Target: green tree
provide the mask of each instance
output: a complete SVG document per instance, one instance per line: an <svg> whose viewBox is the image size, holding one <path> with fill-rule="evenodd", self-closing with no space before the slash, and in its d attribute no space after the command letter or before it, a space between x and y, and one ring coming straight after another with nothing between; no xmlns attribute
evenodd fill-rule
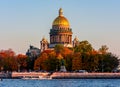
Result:
<svg viewBox="0 0 120 87"><path fill-rule="evenodd" d="M87 41L81 41L78 46L75 47L74 50L76 52L84 53L89 52L91 52L93 49L91 44Z"/></svg>
<svg viewBox="0 0 120 87"><path fill-rule="evenodd" d="M106 45L102 45L100 49L99 47L99 52L103 54L107 53L108 48L109 49Z"/></svg>
<svg viewBox="0 0 120 87"><path fill-rule="evenodd" d="M68 71L72 71L72 64L73 54L69 54L65 56L64 59L66 62L65 66L67 70Z"/></svg>
<svg viewBox="0 0 120 87"><path fill-rule="evenodd" d="M99 60L99 54L93 54L91 53L88 58L89 58L88 62L88 64L87 68L88 66L87 70L91 72L96 72L98 70Z"/></svg>
<svg viewBox="0 0 120 87"><path fill-rule="evenodd" d="M58 44L54 46L56 47L54 49L57 54L62 53L64 49L64 46L62 44Z"/></svg>
<svg viewBox="0 0 120 87"><path fill-rule="evenodd" d="M49 54L49 57L46 61L47 71L55 71L59 69L59 59L56 58L56 55L52 54Z"/></svg>
<svg viewBox="0 0 120 87"><path fill-rule="evenodd" d="M103 61L102 65L103 63L103 67L102 67L104 72L110 72L118 66L119 62L118 57L112 54L112 53L108 53L102 56L104 57L102 63Z"/></svg>

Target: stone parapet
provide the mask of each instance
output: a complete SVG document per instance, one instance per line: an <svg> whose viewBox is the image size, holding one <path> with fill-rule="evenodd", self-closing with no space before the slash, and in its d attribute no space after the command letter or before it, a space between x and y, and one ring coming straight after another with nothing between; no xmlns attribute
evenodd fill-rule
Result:
<svg viewBox="0 0 120 87"><path fill-rule="evenodd" d="M55 74L54 72L51 76L52 79L115 79L119 78L120 80L120 73L73 73L59 72L61 73L57 72Z"/></svg>
<svg viewBox="0 0 120 87"><path fill-rule="evenodd" d="M44 77L49 75L49 73L47 72L12 72L11 76L12 78L16 78L29 77L36 77L43 76Z"/></svg>

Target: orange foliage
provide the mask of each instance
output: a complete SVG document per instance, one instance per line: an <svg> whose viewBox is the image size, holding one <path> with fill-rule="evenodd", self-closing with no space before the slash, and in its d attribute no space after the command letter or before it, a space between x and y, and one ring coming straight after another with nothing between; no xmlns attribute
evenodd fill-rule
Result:
<svg viewBox="0 0 120 87"><path fill-rule="evenodd" d="M15 56L15 52L13 51L11 50L13 49L10 49L6 50L1 50L0 53L0 67L3 67L3 71L4 69L5 71L7 70L14 71L12 70L17 70L17 65L16 67L17 64Z"/></svg>
<svg viewBox="0 0 120 87"><path fill-rule="evenodd" d="M54 50L45 50L40 54L46 53L47 54L51 54L49 53L54 52Z"/></svg>
<svg viewBox="0 0 120 87"><path fill-rule="evenodd" d="M82 64L81 55L80 53L75 53L72 61L72 70L80 70L82 68Z"/></svg>
<svg viewBox="0 0 120 87"><path fill-rule="evenodd" d="M28 56L21 54L19 54L18 53L17 58L21 58L26 59L27 57Z"/></svg>
<svg viewBox="0 0 120 87"><path fill-rule="evenodd" d="M23 68L27 67L27 63L26 59L27 61L27 56L22 54L19 54L16 56L18 64Z"/></svg>
<svg viewBox="0 0 120 87"><path fill-rule="evenodd" d="M45 62L48 58L47 52L46 54L45 52L41 54L40 57L35 60L35 62L34 69L37 70L41 69L46 70L47 70L47 67L45 66Z"/></svg>
<svg viewBox="0 0 120 87"><path fill-rule="evenodd" d="M94 55L99 54L99 52L95 50L94 50L90 53Z"/></svg>
<svg viewBox="0 0 120 87"><path fill-rule="evenodd" d="M73 52L73 51L66 47L65 46L63 50L64 50L62 53L62 55L66 56L66 55L74 53Z"/></svg>
<svg viewBox="0 0 120 87"><path fill-rule="evenodd" d="M15 52L13 51L11 50L13 49L8 49L10 50L1 50L0 53L0 57L5 58L10 57L14 57L15 56Z"/></svg>

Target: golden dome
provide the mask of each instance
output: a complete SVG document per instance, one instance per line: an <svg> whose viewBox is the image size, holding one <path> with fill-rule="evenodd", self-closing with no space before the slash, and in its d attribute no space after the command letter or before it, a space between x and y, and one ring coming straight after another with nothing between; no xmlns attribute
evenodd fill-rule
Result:
<svg viewBox="0 0 120 87"><path fill-rule="evenodd" d="M63 11L60 7L59 14L59 16L54 20L52 25L58 25L69 26L69 22L68 21L63 15Z"/></svg>

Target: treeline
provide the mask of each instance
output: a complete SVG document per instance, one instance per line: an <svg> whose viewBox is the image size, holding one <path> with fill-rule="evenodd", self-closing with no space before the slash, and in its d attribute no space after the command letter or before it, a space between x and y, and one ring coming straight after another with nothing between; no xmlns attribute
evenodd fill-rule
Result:
<svg viewBox="0 0 120 87"><path fill-rule="evenodd" d="M73 48L62 47L64 46L59 44L55 46L54 50L46 50L41 53L39 57L32 58L28 56L21 54L16 55L15 52L10 49L8 50L1 50L0 53L0 71L28 71L32 70L39 71L58 71L60 70L60 66L64 64L65 68L66 66L67 71L75 71L83 69L81 70L86 70L89 72L110 72L115 69L116 69L119 63L118 57L115 55L109 52L108 51L108 47L105 45L102 46L98 49L100 50L95 50L92 46L88 41L81 41L78 45Z"/></svg>
<svg viewBox="0 0 120 87"><path fill-rule="evenodd" d="M35 60L34 69L34 70L38 70L55 71L59 71L60 69L61 64L62 66L61 62L62 63L61 61L64 61L64 64L68 72L69 71L86 70L89 72L110 72L115 69L116 69L119 63L118 57L115 55L109 52L106 51L108 51L108 47L106 45L100 46L102 47L98 49L100 50L95 50L92 46L88 41L81 41L77 46L71 49L72 48L67 48L62 46L64 45L56 45L54 50L47 50L42 53L41 53L40 57L39 57Z"/></svg>
<svg viewBox="0 0 120 87"><path fill-rule="evenodd" d="M16 71L23 70L27 69L27 63L28 57L26 55L20 54L16 55L14 51L11 49L7 49L9 50L1 50L0 53L0 71L6 71L4 72L9 71Z"/></svg>

